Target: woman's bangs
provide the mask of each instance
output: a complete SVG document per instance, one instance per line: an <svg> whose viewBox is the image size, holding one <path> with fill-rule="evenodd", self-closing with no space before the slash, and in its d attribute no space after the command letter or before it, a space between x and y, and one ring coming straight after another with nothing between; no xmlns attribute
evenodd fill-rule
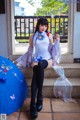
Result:
<svg viewBox="0 0 80 120"><path fill-rule="evenodd" d="M42 19L40 22L41 25L47 25L48 27L48 21L46 19Z"/></svg>

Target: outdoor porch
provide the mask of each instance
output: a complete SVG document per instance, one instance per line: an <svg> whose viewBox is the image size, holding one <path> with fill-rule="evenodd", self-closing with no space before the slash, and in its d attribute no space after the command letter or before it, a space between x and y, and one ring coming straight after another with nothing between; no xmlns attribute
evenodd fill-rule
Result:
<svg viewBox="0 0 80 120"><path fill-rule="evenodd" d="M69 4L69 10L68 35L68 44L67 42L65 46L63 44L62 47L62 53L66 52L64 53L66 54L62 54L62 60L60 65L64 68L66 76L71 82L73 86L72 96L75 100L77 102L73 103L66 103L63 101L59 99L54 98L53 93L53 85L57 77L58 77L52 69L49 69L45 71L45 75L44 88L43 86L44 91L43 96L44 94L44 103L43 110L40 112L38 117L37 120L80 120L80 80L80 63L74 63L74 59L75 57L78 61L76 62L80 62L80 51L79 53L80 46L80 42L79 38L80 34L80 12L77 12L76 9L76 3L73 3ZM4 29L0 29L1 34L0 35L1 41L0 50L0 54L6 57L8 57L12 60L14 60L17 58L26 51L28 46L27 44L27 48L25 43L25 46L23 42L23 44L17 44L16 42L16 47L15 45L14 28L14 23L13 4L13 0L5 0L6 2L6 10L5 14L1 15L0 18L1 19L0 22L1 28L5 28ZM28 84L29 91L28 96L25 101L24 104L20 110L8 116L7 115L7 120L31 120L29 113L30 101L31 80L32 74L32 69L30 68L20 68L22 71L26 79L26 81ZM16 50L15 48L16 53L18 53L17 55L13 54L14 52L14 46L15 46ZM23 49L22 53L20 51L22 48L23 48ZM76 16L76 20L75 18L74 16ZM78 30L77 28L78 25ZM46 91L47 89L47 93ZM24 46L24 49L23 47Z"/></svg>

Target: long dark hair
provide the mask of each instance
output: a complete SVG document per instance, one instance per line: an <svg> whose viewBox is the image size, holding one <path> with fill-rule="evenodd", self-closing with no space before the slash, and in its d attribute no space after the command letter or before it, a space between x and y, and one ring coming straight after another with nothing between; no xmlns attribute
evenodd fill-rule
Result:
<svg viewBox="0 0 80 120"><path fill-rule="evenodd" d="M40 23L42 25L47 25L47 30L44 32L48 32L48 20L45 18L39 18L37 22L36 29L35 30L35 34L38 30L39 32L39 27Z"/></svg>

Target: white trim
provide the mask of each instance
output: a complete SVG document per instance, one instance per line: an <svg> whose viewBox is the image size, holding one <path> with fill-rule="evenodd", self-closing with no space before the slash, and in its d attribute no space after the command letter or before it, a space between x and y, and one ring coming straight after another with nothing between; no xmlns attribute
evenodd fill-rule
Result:
<svg viewBox="0 0 80 120"><path fill-rule="evenodd" d="M8 46L8 51L9 57L13 55L12 54L14 53L14 40L15 42L14 38L15 40L14 33L14 0L6 0L6 14L7 28L7 32Z"/></svg>

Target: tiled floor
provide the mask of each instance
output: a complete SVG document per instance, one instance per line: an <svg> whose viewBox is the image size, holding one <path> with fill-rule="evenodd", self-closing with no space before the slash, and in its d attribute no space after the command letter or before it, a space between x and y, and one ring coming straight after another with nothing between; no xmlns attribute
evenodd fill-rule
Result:
<svg viewBox="0 0 80 120"><path fill-rule="evenodd" d="M38 118L35 120L80 120L80 99L76 99L74 103L70 103L69 101L69 103L65 103L65 102L59 99L48 98L44 98L43 107L42 111L38 113ZM23 106L19 111L12 114L8 116L7 115L7 120L32 120L32 118L30 118L29 112L30 106L29 108L30 104L30 98L27 98L25 101Z"/></svg>

